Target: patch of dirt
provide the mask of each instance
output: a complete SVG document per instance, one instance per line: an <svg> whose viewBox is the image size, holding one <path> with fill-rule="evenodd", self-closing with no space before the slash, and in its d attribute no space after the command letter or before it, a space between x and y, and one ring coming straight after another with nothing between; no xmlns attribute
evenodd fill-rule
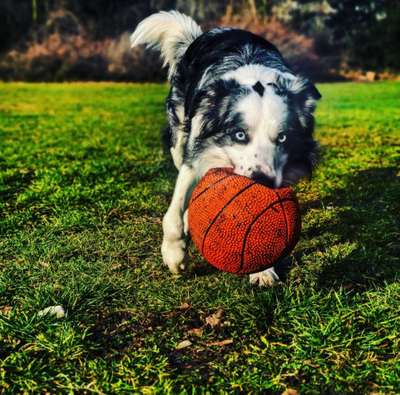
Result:
<svg viewBox="0 0 400 395"><path fill-rule="evenodd" d="M113 357L124 354L135 348L140 347L144 345L144 337L153 332L155 328L162 326L162 319L153 314L148 314L145 316L138 317L137 313L127 310L121 310L119 311L100 313L95 324L91 327L91 334L88 339L95 344L95 352L98 356L105 357Z"/></svg>
<svg viewBox="0 0 400 395"><path fill-rule="evenodd" d="M229 328L222 325L223 313L221 308L214 311L196 311L189 303L184 303L172 310L160 313L142 313L128 309L124 310L100 312L90 330L89 340L91 344L90 350L91 356L109 359L118 359L140 348L147 346L146 338L151 337L152 342L159 332L160 352L168 357L170 368L182 372L195 369L203 377L208 377L211 373L210 363L222 361L226 353L231 351L234 343L231 339L231 334ZM162 340L168 334L165 332L177 330L182 334L182 341L189 341L191 346L175 349L167 348ZM213 326L210 322L210 317L215 318L212 323L217 320L217 324Z"/></svg>
<svg viewBox="0 0 400 395"><path fill-rule="evenodd" d="M169 364L170 368L180 373L185 373L192 374L195 369L200 374L201 374L205 380L212 375L213 370L211 363L215 364L216 362L224 360L223 359L225 352L221 350L207 349L195 347L187 347L187 348L171 351L168 355Z"/></svg>

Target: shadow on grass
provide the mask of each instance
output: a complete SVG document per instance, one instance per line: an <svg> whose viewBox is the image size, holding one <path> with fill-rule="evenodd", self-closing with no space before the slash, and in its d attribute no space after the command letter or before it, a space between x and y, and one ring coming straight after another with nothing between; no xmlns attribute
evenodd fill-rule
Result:
<svg viewBox="0 0 400 395"><path fill-rule="evenodd" d="M329 252L323 251L327 256L319 269L317 283L320 288L333 288L343 287L350 290L360 291L396 281L399 275L400 263L400 182L397 169L393 167L387 168L374 168L347 175L346 188L335 190L322 200L329 205L325 209L335 210L337 217L334 221L329 221L325 224L317 224L312 228L308 229L303 236L308 241L324 235L328 240L330 236L338 241L338 250ZM323 206L322 201L311 201L302 207L304 214L314 208ZM340 246L351 246L345 251L340 253ZM301 262L303 253L297 257ZM327 243L329 249L333 247L331 243Z"/></svg>
<svg viewBox="0 0 400 395"><path fill-rule="evenodd" d="M304 203L302 207L303 217L312 209L323 210L333 210L335 218L321 223L317 222L303 233L306 246L302 251L295 253L296 260L301 263L306 254L320 252L325 255L315 271L317 287L322 288L337 288L342 287L354 291L360 291L396 281L400 273L400 179L394 166L386 168L374 168L348 174L346 178L346 188L334 190L321 200L316 200ZM214 275L218 270L208 264L196 253L191 242L188 256L192 266L185 276L189 278ZM286 260L278 269L281 279L285 280L290 263ZM313 239L323 238L323 243L313 244Z"/></svg>

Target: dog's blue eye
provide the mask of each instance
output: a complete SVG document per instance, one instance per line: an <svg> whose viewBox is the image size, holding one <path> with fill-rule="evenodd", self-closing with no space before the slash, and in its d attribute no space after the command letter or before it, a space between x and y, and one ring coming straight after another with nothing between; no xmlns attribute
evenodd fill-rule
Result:
<svg viewBox="0 0 400 395"><path fill-rule="evenodd" d="M277 141L282 144L283 143L285 142L287 138L286 134L282 133L279 133L278 136Z"/></svg>
<svg viewBox="0 0 400 395"><path fill-rule="evenodd" d="M243 141L242 142L246 140L247 138L246 133L243 131L237 131L235 134L235 139L239 141Z"/></svg>

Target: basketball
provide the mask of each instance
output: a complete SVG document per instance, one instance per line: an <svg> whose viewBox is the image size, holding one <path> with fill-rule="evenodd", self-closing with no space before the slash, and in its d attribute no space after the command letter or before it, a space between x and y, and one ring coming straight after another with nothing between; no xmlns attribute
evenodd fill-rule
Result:
<svg viewBox="0 0 400 395"><path fill-rule="evenodd" d="M300 235L301 221L299 206L294 191L290 188L271 189L246 177L234 174L232 169L224 168L211 169L194 188L189 204L188 213L189 230L194 243L202 255L210 264L223 271L238 274L244 274L258 272L272 266L276 261L290 253L296 244Z"/></svg>

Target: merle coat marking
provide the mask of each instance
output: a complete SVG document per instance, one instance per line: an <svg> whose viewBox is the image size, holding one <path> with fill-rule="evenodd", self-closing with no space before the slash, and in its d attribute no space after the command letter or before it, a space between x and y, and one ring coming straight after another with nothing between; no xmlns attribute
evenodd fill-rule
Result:
<svg viewBox="0 0 400 395"><path fill-rule="evenodd" d="M295 74L286 63L275 46L261 37L239 29L219 28L203 33L200 28L191 18L175 11L167 12L162 11L147 18L140 23L131 37L132 45L145 44L159 49L169 69L168 77L171 87L166 103L169 125L167 139L175 166L179 171L171 204L163 220L164 236L162 246L163 260L174 274L184 268L187 203L194 185L211 167L232 167L236 173L244 175L273 187L293 184L303 177L309 177L316 162L316 144L313 138L314 121L313 112L320 94L311 82ZM270 285L279 278L273 268L250 276L250 280L261 285Z"/></svg>

